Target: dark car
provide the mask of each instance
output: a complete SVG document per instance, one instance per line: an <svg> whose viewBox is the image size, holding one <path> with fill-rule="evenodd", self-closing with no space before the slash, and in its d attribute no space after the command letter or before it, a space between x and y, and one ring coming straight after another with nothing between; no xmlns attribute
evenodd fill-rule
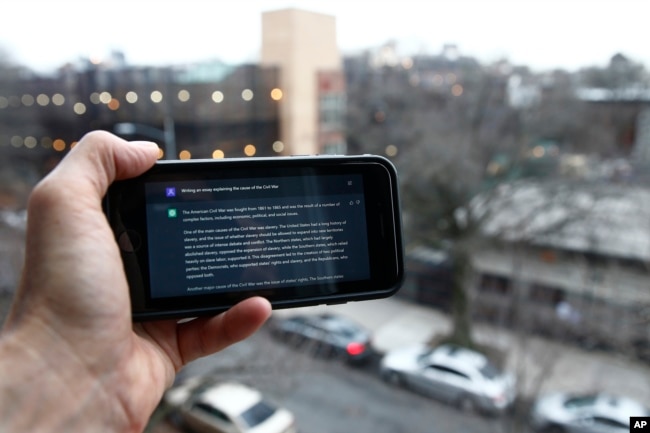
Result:
<svg viewBox="0 0 650 433"><path fill-rule="evenodd" d="M340 358L351 363L363 362L368 360L372 354L371 339L371 333L360 325L349 319L341 316L329 314L322 314L318 315L297 315L286 318L277 319L272 327L272 332L274 336L293 346L302 348L316 355L325 357Z"/></svg>

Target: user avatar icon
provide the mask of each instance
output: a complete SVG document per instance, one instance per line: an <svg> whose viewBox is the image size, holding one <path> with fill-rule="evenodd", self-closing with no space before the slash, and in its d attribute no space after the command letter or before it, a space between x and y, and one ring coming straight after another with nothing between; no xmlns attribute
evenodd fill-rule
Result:
<svg viewBox="0 0 650 433"><path fill-rule="evenodd" d="M176 197L176 188L174 187L167 187L166 190L166 197Z"/></svg>

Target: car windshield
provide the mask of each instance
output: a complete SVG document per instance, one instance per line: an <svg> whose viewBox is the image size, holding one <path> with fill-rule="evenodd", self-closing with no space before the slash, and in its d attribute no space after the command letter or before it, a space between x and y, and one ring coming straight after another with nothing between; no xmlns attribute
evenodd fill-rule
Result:
<svg viewBox="0 0 650 433"><path fill-rule="evenodd" d="M433 352L433 350L426 350L417 355L417 362L420 364L425 364L429 365L430 363L430 359Z"/></svg>
<svg viewBox="0 0 650 433"><path fill-rule="evenodd" d="M299 316L295 316L288 319L287 322L288 323L300 325L305 325L309 324L309 321L307 317Z"/></svg>
<svg viewBox="0 0 650 433"><path fill-rule="evenodd" d="M223 422L232 423L232 420L223 412L217 408L210 404L206 402L196 402L192 405L194 409L204 413L213 417Z"/></svg>
<svg viewBox="0 0 650 433"><path fill-rule="evenodd" d="M251 428L256 426L262 423L272 416L276 411L276 409L266 402L261 401L256 404L241 414L240 417L245 425Z"/></svg>
<svg viewBox="0 0 650 433"><path fill-rule="evenodd" d="M489 379L493 379L498 378L501 374L501 373L497 367L492 364L488 362L486 362L479 370L485 378Z"/></svg>
<svg viewBox="0 0 650 433"><path fill-rule="evenodd" d="M574 396L567 399L564 404L564 407L568 409L578 409L591 406L595 404L597 397L594 395L582 395L580 396Z"/></svg>

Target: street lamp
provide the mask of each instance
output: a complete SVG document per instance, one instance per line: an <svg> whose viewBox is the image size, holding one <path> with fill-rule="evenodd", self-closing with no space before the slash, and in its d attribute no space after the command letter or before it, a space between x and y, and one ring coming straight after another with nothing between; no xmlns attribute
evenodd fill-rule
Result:
<svg viewBox="0 0 650 433"><path fill-rule="evenodd" d="M164 128L163 130L144 124L127 122L123 122L115 124L113 129L116 134L126 136L138 134L164 143L165 159L176 159L176 144L174 122L170 115L164 118Z"/></svg>

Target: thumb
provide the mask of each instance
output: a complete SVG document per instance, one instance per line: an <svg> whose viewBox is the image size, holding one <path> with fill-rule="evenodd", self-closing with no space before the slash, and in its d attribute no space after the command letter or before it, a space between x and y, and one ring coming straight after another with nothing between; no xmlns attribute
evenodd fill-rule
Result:
<svg viewBox="0 0 650 433"><path fill-rule="evenodd" d="M153 166L159 155L159 147L153 142L129 142L105 131L94 131L85 135L49 176L59 185L63 185L67 188L74 190L77 186L85 192L90 185L94 190L96 197L103 197L108 187L113 181L137 176Z"/></svg>

